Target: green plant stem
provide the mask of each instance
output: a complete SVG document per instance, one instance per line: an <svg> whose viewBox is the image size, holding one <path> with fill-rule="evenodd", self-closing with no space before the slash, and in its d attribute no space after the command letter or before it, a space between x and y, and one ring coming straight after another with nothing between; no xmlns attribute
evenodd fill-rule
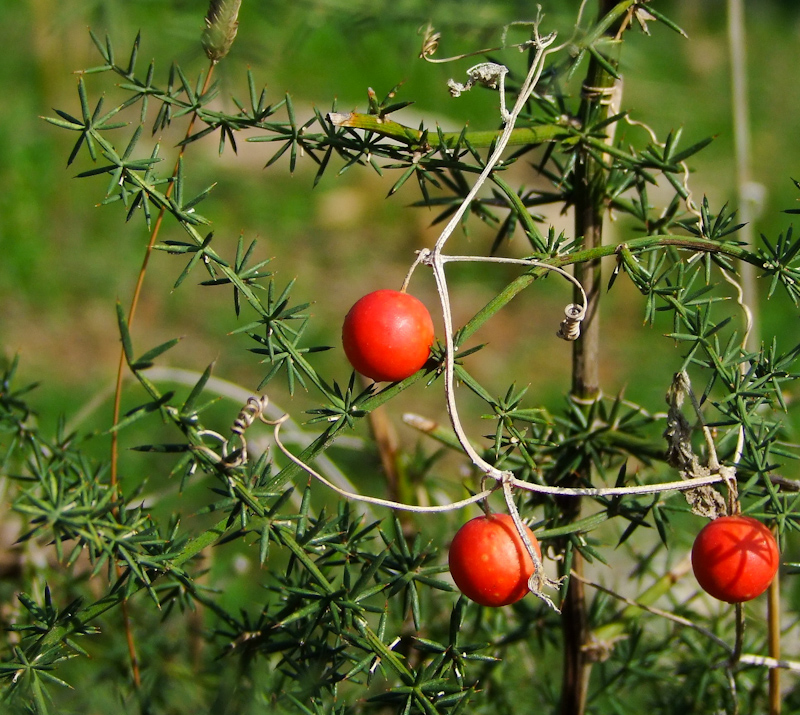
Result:
<svg viewBox="0 0 800 715"><path fill-rule="evenodd" d="M474 148L487 148L493 145L502 134L502 130L496 130L465 132L445 132L441 134L414 129L389 119L375 115L353 112L348 114L330 113L327 118L335 126L359 129L375 133L421 149L435 149L441 146L452 148L466 140ZM570 134L564 124L545 124L529 127L515 128L511 133L508 146L519 146L534 145L549 141L553 141Z"/></svg>
<svg viewBox="0 0 800 715"><path fill-rule="evenodd" d="M734 603L735 622L736 626L735 631L735 641L733 650L730 659L730 667L733 668L738 664L742 653L745 622L744 621L744 613L742 603Z"/></svg>
<svg viewBox="0 0 800 715"><path fill-rule="evenodd" d="M623 244L634 254L663 247L672 247L699 252L716 253L743 261L763 268L763 261L755 254L735 244L729 243L721 243L702 238L673 235L654 235L637 238L617 245L602 245L551 258L544 257L538 260L553 266L564 267L613 256ZM491 317L537 279L542 277L548 273L547 269L535 267L526 272L507 285L501 292L473 316L458 332L458 343L462 343L473 334Z"/></svg>

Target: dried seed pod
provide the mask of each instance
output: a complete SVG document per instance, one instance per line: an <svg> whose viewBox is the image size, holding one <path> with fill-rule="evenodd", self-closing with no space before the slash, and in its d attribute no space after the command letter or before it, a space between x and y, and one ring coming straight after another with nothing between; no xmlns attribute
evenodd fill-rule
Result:
<svg viewBox="0 0 800 715"><path fill-rule="evenodd" d="M206 27L202 36L202 45L209 59L215 64L227 55L232 45L238 30L238 15L242 0L211 0L205 20Z"/></svg>

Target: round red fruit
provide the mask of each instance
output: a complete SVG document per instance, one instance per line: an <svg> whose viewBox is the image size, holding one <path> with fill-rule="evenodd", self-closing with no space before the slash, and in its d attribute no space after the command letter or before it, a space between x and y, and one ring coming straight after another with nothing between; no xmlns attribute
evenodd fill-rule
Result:
<svg viewBox="0 0 800 715"><path fill-rule="evenodd" d="M352 366L360 373L376 381L398 381L406 378L418 371L428 359L434 339L434 328L430 314L424 304L415 297L403 292L385 289L370 293L356 302L345 317L342 332L343 347Z"/></svg>
<svg viewBox="0 0 800 715"><path fill-rule="evenodd" d="M692 550L692 565L695 576L702 589L717 599L730 603L744 602L756 598L768 588L779 567L779 553L777 543L770 530L757 519L741 515L719 517L706 525L697 535Z"/></svg>
<svg viewBox="0 0 800 715"><path fill-rule="evenodd" d="M450 572L459 590L474 602L484 606L498 607L511 604L523 598L528 592L528 580L534 571L533 562L510 516L506 514L494 514L474 518L461 527L453 539L449 553L449 564ZM533 533L525 526L526 533L537 554L541 556L539 544Z"/></svg>

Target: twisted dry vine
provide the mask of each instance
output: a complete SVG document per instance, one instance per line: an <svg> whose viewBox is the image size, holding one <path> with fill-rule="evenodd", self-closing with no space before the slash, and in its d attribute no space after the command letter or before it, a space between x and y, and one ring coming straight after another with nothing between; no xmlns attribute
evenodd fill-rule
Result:
<svg viewBox="0 0 800 715"><path fill-rule="evenodd" d="M731 469L719 466L712 441L709 445L710 463L706 469L685 475L683 480L656 484L605 488L583 487L558 487L531 483L519 479L509 470L501 470L485 460L471 443L462 424L455 395L455 340L450 297L445 270L445 264L457 262L509 263L553 271L576 286L582 298L580 305L570 304L565 310L565 318L557 335L571 341L578 337L580 322L586 315L587 296L579 281L561 267L537 260L479 256L454 256L443 253L446 243L461 222L471 203L498 165L513 133L518 118L534 90L542 72L547 55L560 48L550 49L556 38L555 32L543 37L538 32L538 20L533 26L533 39L519 46L520 50L533 50L533 59L512 110L506 109L503 80L508 69L500 65L480 65L468 71L470 80L465 86L451 81L450 86L465 91L475 83L499 89L501 93L501 116L503 128L481 173L439 236L432 249L423 249L412 264L401 288L405 290L416 268L423 264L431 268L436 282L443 315L445 355L443 367L447 410L457 439L463 451L482 474L481 490L470 498L442 505L417 506L360 494L338 487L289 451L280 439L280 429L288 415L272 421L264 416L268 398L250 398L233 425L231 438L239 439L240 450L232 451L227 441L223 443L221 463L230 468L243 464L248 458L244 431L257 419L273 426L276 445L289 460L326 486L345 498L398 510L422 513L433 513L454 510L485 500L498 489L502 489L506 507L533 562L534 570L528 584L530 591L553 608L558 610L550 598L544 594L544 587L556 587L560 584L546 575L541 560L526 533L514 496L517 489L556 496L579 497L633 496L671 491L686 491L731 480ZM700 407L693 398L692 403L701 422ZM496 483L489 488L482 487L489 479ZM686 377L685 388L692 394Z"/></svg>

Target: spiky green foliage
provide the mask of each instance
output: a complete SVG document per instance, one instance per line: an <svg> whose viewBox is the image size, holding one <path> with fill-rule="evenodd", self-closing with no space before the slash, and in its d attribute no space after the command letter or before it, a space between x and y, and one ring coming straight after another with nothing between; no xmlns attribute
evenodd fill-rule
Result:
<svg viewBox="0 0 800 715"><path fill-rule="evenodd" d="M195 712L199 701L217 713L267 707L284 712L516 713L555 707L558 616L531 597L502 611L489 611L457 598L445 577L443 549L453 521L431 523L368 517L344 500L315 509L300 467L268 452L246 452L242 436L207 417L217 401L209 389L210 366L186 396L164 389L147 375L178 340L136 351L124 309L117 308L125 364L137 383L136 401L110 430L125 436L145 427L153 437L127 446L158 459L158 479L173 480L182 493L199 483L210 486L204 505L189 516L158 511L143 481L126 475L114 486L107 462L89 454L85 437L60 429L48 437L36 427L28 389L15 383L16 362L7 365L0 389L0 466L12 481L13 507L27 523L21 543L52 546L58 569L54 581L22 593L0 667L8 708L45 714L82 701L62 694L68 679L55 675L89 652L124 670L125 655L98 635L116 630L108 615L127 601L145 626L136 629L147 677L138 692L123 699L129 712ZM741 260L758 266L771 285L797 302L800 261L792 230L754 249L737 243L735 215L725 207L692 204L685 163L709 141L684 142L680 129L659 140L620 112L608 116L575 99L575 78L587 56L613 76L603 33L620 17L673 24L647 4L627 0L554 55L511 140L511 152L491 175L492 191L473 200L463 228L476 219L494 227L487 256L522 238L527 253L550 266L567 267L609 256L617 261L608 288L627 276L643 297L644 322L667 324L667 339L681 350L673 371L688 371L721 460L734 466L744 508L775 526L785 543L800 526L795 483L778 473L798 452L784 433L785 387L797 379L797 337L772 338L754 352L743 348L743 311L727 281ZM141 213L147 230L160 210L172 221L157 249L179 259L175 288L200 269L204 287L232 289L235 314L246 313L248 348L266 368L257 391L283 378L290 393L306 390L316 403L305 414L310 433L290 446L310 465L375 409L424 380L436 388L443 354L440 344L423 370L399 384L360 388L352 374L323 375L316 360L325 347L312 342L310 303L324 296L295 297L293 282L277 283L256 243L240 238L234 257L221 256L200 202L213 213L213 186L197 189L191 177L191 150L197 141L217 132L219 152L237 149L237 137L277 145L268 166L285 157L292 172L302 157L317 164L315 185L324 175L364 167L395 175L390 196L413 178L419 189L418 206L436 208L435 224L452 217L483 167L499 132L402 126L390 116L405 105L393 88L382 101L370 89L365 113L298 115L289 95L270 105L251 70L246 75L247 98L228 113L211 104L220 91L173 64L160 85L154 64L137 70L138 36L124 65L118 64L112 41L93 37L103 63L85 71L78 82L78 114L58 110L49 123L79 135L67 164L86 154L95 165L78 177L101 180L99 203L121 205L126 221ZM587 617L595 660L588 698L593 712L673 712L763 709L764 672L726 647L733 639L733 619L672 592L665 552L690 510L679 495L593 496L579 513L564 510L563 498L524 493L516 501L566 576L575 554L604 564L626 549L637 567L624 597L648 604L648 584L670 582L659 594L670 618L640 610L600 587L592 592ZM591 475L583 486L626 486L676 479L665 438L663 405L634 405L622 395L585 400L567 397L561 410L546 409L511 375L499 397L470 373L471 347L458 353L457 379L481 402L490 433L470 435L485 460L533 484L574 486L575 474ZM552 204L566 211L579 202L581 163L591 160L603 179L594 187L601 207L626 218L621 242L587 249L581 236L557 235L535 211ZM261 568L244 604L226 598L231 576L205 570L209 552L251 552ZM546 271L538 266L515 278L456 331L458 346ZM228 51L239 3L212 3L204 45L215 63ZM161 146L145 139L192 115L198 123L173 174L160 162ZM431 475L437 459L423 454L408 471L419 470L413 498L423 501L462 498L464 489L438 484ZM126 97L110 110L88 99L94 79L120 85ZM433 426L426 432L449 452L463 451L448 427ZM531 186L511 186L507 171L514 164L531 166ZM763 653L763 631L755 626L745 633L744 653ZM193 612L202 614L191 639L181 631ZM169 688L191 696L171 699Z"/></svg>

